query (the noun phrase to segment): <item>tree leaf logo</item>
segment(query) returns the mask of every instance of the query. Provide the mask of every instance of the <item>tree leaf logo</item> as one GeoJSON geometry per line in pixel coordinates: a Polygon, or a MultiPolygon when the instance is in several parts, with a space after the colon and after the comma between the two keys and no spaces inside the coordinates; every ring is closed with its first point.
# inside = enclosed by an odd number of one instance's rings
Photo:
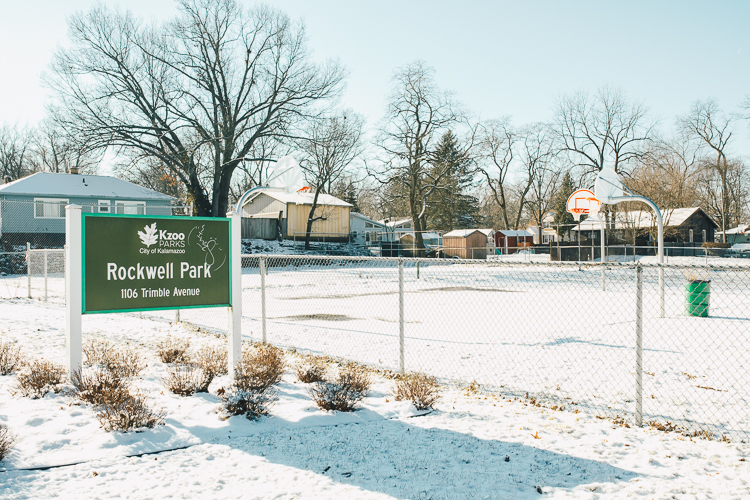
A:
{"type": "Polygon", "coordinates": [[[137,233],[141,240],[143,244],[148,247],[152,245],[157,243],[158,239],[157,229],[156,226],[156,221],[151,225],[146,225],[144,228],[144,232],[138,231],[137,233]]]}

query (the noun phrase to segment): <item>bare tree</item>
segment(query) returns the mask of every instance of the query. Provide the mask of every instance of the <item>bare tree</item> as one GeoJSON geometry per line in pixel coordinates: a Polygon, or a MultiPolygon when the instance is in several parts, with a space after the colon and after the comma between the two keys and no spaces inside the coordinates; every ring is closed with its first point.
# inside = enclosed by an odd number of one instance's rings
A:
{"type": "Polygon", "coordinates": [[[556,129],[562,151],[567,153],[573,164],[581,169],[581,173],[585,178],[590,178],[606,166],[611,166],[617,173],[624,173],[634,161],[642,156],[649,141],[653,125],[646,123],[646,108],[641,104],[629,102],[621,90],[606,86],[599,89],[593,97],[583,92],[561,97],[556,104],[556,129]]]}
{"type": "MultiPolygon", "coordinates": [[[[378,182],[395,187],[389,191],[405,198],[413,224],[416,249],[425,249],[422,232],[425,228],[425,216],[428,199],[444,177],[449,174],[449,166],[438,168],[434,158],[436,144],[442,135],[459,121],[460,114],[451,94],[439,90],[433,80],[434,71],[419,60],[397,71],[393,80],[393,87],[388,100],[386,117],[377,139],[377,145],[385,155],[380,167],[369,171],[378,182]]],[[[464,144],[468,150],[474,145],[470,140],[464,144]]]]}
{"type": "Polygon", "coordinates": [[[8,179],[13,180],[19,179],[28,175],[38,170],[38,166],[35,161],[36,160],[33,147],[35,139],[35,130],[24,127],[20,127],[16,124],[14,125],[4,124],[0,129],[0,173],[2,176],[0,183],[8,179]]]}
{"type": "Polygon", "coordinates": [[[58,124],[97,149],[110,147],[133,158],[157,158],[185,185],[199,215],[223,216],[227,212],[232,175],[261,138],[292,136],[297,123],[320,115],[320,103],[338,95],[345,72],[338,64],[313,65],[306,48],[304,27],[293,24],[286,15],[266,6],[245,10],[234,0],[178,0],[179,15],[170,23],[145,25],[130,14],[112,10],[100,4],[86,14],[78,13],[69,19],[70,48],[59,48],[52,59],[51,74],[46,80],[57,98],[51,112],[58,124]]]}
{"type": "Polygon", "coordinates": [[[729,150],[728,145],[733,133],[734,118],[724,115],[715,100],[710,99],[703,101],[696,101],[687,115],[679,119],[679,123],[683,131],[701,141],[709,157],[704,166],[718,177],[718,186],[719,190],[717,212],[720,218],[723,235],[723,242],[726,243],[726,230],[730,222],[730,212],[732,201],[729,185],[729,174],[731,163],[727,157],[729,150]]]}
{"type": "Polygon", "coordinates": [[[326,220],[328,215],[324,213],[317,213],[319,196],[332,186],[341,176],[362,151],[362,145],[363,119],[357,114],[348,111],[337,115],[312,122],[309,127],[307,138],[299,141],[300,148],[305,156],[300,161],[300,165],[314,195],[306,226],[305,243],[305,249],[309,250],[312,228],[315,221],[326,220]]]}
{"type": "Polygon", "coordinates": [[[524,128],[521,134],[519,158],[526,174],[526,180],[520,193],[521,207],[528,212],[530,221],[535,222],[542,242],[544,219],[547,214],[554,206],[555,194],[562,178],[563,170],[559,163],[555,161],[558,153],[554,138],[554,131],[548,124],[538,123],[524,128]]]}
{"type": "Polygon", "coordinates": [[[508,178],[513,166],[516,143],[518,139],[517,133],[510,124],[509,118],[504,118],[500,120],[492,120],[482,125],[478,144],[479,148],[479,158],[477,169],[485,178],[490,192],[490,199],[499,207],[503,229],[517,229],[520,222],[522,211],[517,203],[512,203],[510,198],[515,198],[509,191],[509,184],[512,178],[508,178]],[[510,209],[515,205],[517,210],[510,209]]]}
{"type": "Polygon", "coordinates": [[[70,172],[73,167],[80,173],[95,174],[103,155],[103,150],[93,150],[87,143],[77,139],[53,123],[47,121],[40,128],[35,137],[35,151],[40,168],[50,172],[61,173],[70,172]]]}

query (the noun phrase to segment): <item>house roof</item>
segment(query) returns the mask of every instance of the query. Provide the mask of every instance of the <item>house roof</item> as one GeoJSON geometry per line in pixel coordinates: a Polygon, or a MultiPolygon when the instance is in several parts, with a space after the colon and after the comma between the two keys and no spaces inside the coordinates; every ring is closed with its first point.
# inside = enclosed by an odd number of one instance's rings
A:
{"type": "Polygon", "coordinates": [[[396,228],[401,228],[404,224],[413,222],[411,218],[406,218],[408,219],[392,220],[386,223],[386,219],[377,221],[378,223],[383,225],[386,226],[396,228]]]}
{"type": "Polygon", "coordinates": [[[457,229],[459,230],[454,230],[444,234],[443,237],[466,237],[475,232],[479,232],[489,237],[494,231],[494,229],[457,229]]]}
{"type": "Polygon", "coordinates": [[[518,237],[520,236],[525,237],[529,237],[534,235],[530,232],[526,230],[499,230],[496,232],[503,234],[504,236],[511,237],[518,237]]]}
{"type": "Polygon", "coordinates": [[[65,197],[82,197],[116,199],[141,200],[147,201],[151,200],[170,201],[175,198],[115,177],[94,175],[80,175],[57,173],[39,172],[4,185],[0,186],[0,195],[15,195],[65,197]]]}
{"type": "MultiPolygon", "coordinates": [[[[243,207],[250,203],[260,195],[264,194],[268,196],[284,203],[290,203],[298,205],[312,205],[316,193],[308,192],[296,192],[290,193],[272,188],[266,188],[259,191],[253,196],[249,198],[244,202],[243,207]]],[[[352,207],[353,205],[330,195],[322,193],[318,195],[317,205],[322,206],[333,206],[352,207]]]]}
{"type": "Polygon", "coordinates": [[[358,218],[370,223],[375,224],[382,227],[385,227],[385,224],[379,221],[374,220],[360,213],[356,212],[350,212],[350,218],[355,217],[353,218],[358,218]]]}
{"type": "MultiPolygon", "coordinates": [[[[632,229],[634,226],[639,229],[646,229],[656,225],[655,217],[652,211],[642,211],[621,212],[616,212],[615,229],[632,229]]],[[[668,209],[662,211],[665,227],[677,227],[683,224],[695,213],[699,212],[713,224],[715,228],[720,227],[699,207],[692,207],[688,208],[668,209]]],[[[600,230],[601,225],[599,213],[590,216],[585,220],[580,223],[580,231],[600,230]]],[[[577,225],[571,229],[577,231],[579,226],[577,225]]]]}
{"type": "MultiPolygon", "coordinates": [[[[726,234],[744,234],[750,231],[750,225],[740,225],[735,228],[729,229],[726,232],[726,234]]],[[[718,234],[723,234],[722,232],[718,232],[718,234]]]]}

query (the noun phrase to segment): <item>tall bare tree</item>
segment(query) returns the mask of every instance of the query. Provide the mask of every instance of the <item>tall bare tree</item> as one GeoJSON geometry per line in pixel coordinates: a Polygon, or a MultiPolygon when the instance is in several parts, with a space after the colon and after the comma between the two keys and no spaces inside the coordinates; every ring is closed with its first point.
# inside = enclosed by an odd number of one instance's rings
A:
{"type": "MultiPolygon", "coordinates": [[[[561,150],[567,154],[573,164],[581,169],[581,175],[590,181],[604,166],[611,166],[617,173],[624,173],[639,158],[643,155],[651,135],[653,124],[647,123],[646,108],[641,104],[629,101],[621,90],[606,86],[599,89],[593,97],[586,93],[581,92],[561,97],[557,102],[555,112],[556,128],[561,150]]],[[[582,181],[581,185],[591,184],[582,181]]]]}
{"type": "Polygon", "coordinates": [[[733,134],[734,118],[723,114],[716,101],[708,99],[704,101],[699,100],[695,102],[687,115],[679,119],[679,123],[683,131],[701,141],[709,157],[705,164],[706,168],[718,177],[718,185],[719,191],[717,213],[720,219],[723,235],[723,242],[726,243],[726,230],[730,222],[730,213],[732,198],[729,187],[729,174],[731,163],[727,157],[729,150],[729,142],[733,134]]]}
{"type": "Polygon", "coordinates": [[[504,229],[517,229],[523,212],[514,201],[516,197],[509,192],[509,185],[513,178],[508,177],[514,164],[516,143],[518,139],[518,135],[511,125],[508,117],[500,120],[491,120],[481,126],[478,144],[479,148],[477,170],[485,177],[490,193],[490,198],[499,208],[504,229]],[[514,206],[518,210],[511,210],[514,206]]]}
{"type": "Polygon", "coordinates": [[[227,212],[232,175],[262,137],[288,137],[300,121],[318,116],[323,102],[337,95],[345,73],[337,63],[312,64],[306,46],[304,26],[293,24],[286,15],[267,6],[244,10],[235,0],[178,0],[179,15],[169,23],[146,25],[127,12],[114,11],[100,4],[85,14],[79,12],[69,19],[70,47],[56,50],[47,81],[57,99],[51,110],[54,117],[68,131],[97,148],[113,147],[122,154],[159,159],[186,187],[199,215],[222,216],[227,212]]]}
{"type": "MultiPolygon", "coordinates": [[[[442,179],[451,172],[447,164],[442,168],[436,168],[435,153],[436,145],[443,133],[455,126],[461,116],[451,94],[439,90],[433,80],[434,70],[418,60],[397,71],[393,79],[393,86],[387,102],[387,113],[377,139],[377,145],[385,157],[379,166],[369,171],[380,183],[396,188],[389,191],[405,198],[413,224],[416,248],[425,249],[422,233],[426,228],[424,222],[428,198],[439,186],[442,179]]],[[[474,145],[470,140],[463,144],[468,150],[474,145]]]]}
{"type": "Polygon", "coordinates": [[[47,122],[42,124],[35,137],[35,150],[37,161],[41,169],[51,172],[60,173],[69,173],[73,167],[80,173],[95,174],[101,161],[103,154],[103,150],[94,150],[86,143],[76,138],[53,123],[47,122]]]}
{"type": "Polygon", "coordinates": [[[536,223],[541,242],[543,242],[543,233],[544,219],[548,212],[554,207],[555,195],[562,179],[563,171],[559,162],[555,162],[558,152],[555,144],[554,129],[547,124],[537,123],[525,127],[521,134],[519,157],[524,169],[526,178],[522,192],[520,193],[522,208],[528,212],[530,221],[536,223]]]}
{"type": "Polygon", "coordinates": [[[364,122],[362,117],[350,111],[346,111],[331,117],[321,119],[311,123],[309,127],[307,137],[299,142],[300,148],[304,155],[300,160],[300,165],[314,195],[306,226],[305,243],[305,248],[309,250],[312,230],[314,222],[327,219],[328,214],[315,212],[319,210],[318,202],[320,195],[329,190],[336,181],[340,179],[347,169],[362,151],[362,137],[364,122]]]}

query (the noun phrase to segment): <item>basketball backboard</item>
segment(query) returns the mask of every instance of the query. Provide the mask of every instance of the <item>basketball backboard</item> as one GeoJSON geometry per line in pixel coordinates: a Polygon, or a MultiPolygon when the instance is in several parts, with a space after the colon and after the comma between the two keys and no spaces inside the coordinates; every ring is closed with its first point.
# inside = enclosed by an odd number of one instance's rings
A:
{"type": "Polygon", "coordinates": [[[601,203],[610,204],[616,203],[623,200],[615,200],[615,198],[624,196],[624,187],[618,174],[611,167],[605,167],[599,173],[595,182],[595,196],[601,203]]]}

